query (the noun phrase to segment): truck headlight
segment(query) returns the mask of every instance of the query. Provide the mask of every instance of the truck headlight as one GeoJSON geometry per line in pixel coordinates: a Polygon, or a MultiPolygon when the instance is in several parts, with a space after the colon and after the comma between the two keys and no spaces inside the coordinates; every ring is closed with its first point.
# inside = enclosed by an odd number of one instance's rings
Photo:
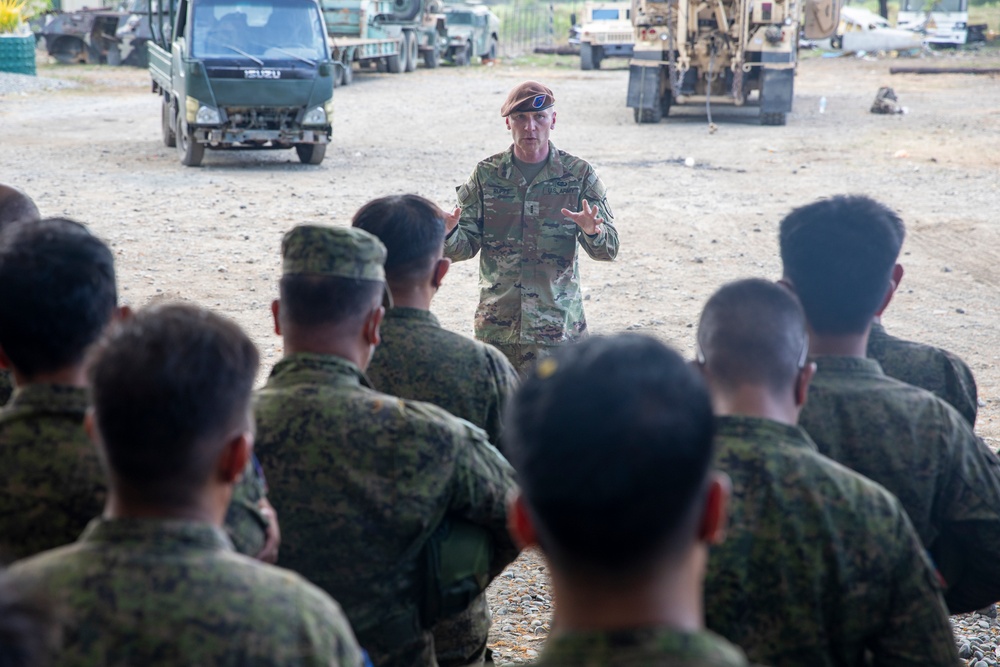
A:
{"type": "Polygon", "coordinates": [[[321,105],[308,111],[303,118],[303,125],[325,125],[327,121],[327,113],[321,105]]]}
{"type": "Polygon", "coordinates": [[[217,109],[203,105],[198,108],[195,120],[196,124],[211,125],[216,125],[221,124],[221,118],[217,109]]]}

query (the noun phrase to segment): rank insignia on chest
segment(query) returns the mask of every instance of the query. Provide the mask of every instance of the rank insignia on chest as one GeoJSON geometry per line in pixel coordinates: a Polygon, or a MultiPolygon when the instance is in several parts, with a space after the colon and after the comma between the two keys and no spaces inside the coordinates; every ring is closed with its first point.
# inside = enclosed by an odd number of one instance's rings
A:
{"type": "Polygon", "coordinates": [[[539,216],[539,202],[531,201],[525,201],[525,214],[531,216],[539,216]]]}

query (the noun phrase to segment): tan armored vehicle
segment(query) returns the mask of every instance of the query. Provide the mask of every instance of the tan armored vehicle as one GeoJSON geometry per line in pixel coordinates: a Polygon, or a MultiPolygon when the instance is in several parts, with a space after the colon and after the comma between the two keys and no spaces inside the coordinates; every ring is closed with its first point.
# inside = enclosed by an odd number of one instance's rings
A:
{"type": "Polygon", "coordinates": [[[627,105],[633,109],[636,123],[658,123],[674,104],[703,103],[710,117],[712,104],[759,104],[761,123],[765,125],[785,125],[787,112],[791,111],[799,35],[802,25],[807,39],[823,39],[833,34],[839,22],[839,0],[633,0],[632,14],[635,42],[630,68],[627,105]]]}
{"type": "Polygon", "coordinates": [[[587,2],[584,6],[582,25],[574,26],[573,34],[579,42],[581,59],[581,70],[599,69],[602,59],[609,57],[631,58],[634,39],[633,25],[630,18],[632,6],[630,2],[587,2]]]}

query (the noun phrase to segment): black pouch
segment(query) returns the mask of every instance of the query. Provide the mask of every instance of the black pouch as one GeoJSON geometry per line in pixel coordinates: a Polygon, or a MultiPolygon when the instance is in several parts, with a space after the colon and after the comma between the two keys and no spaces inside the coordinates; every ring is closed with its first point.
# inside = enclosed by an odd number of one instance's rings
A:
{"type": "Polygon", "coordinates": [[[424,573],[421,600],[421,617],[425,627],[431,627],[439,620],[456,614],[464,610],[486,589],[490,582],[490,566],[493,550],[492,536],[486,529],[466,521],[445,517],[423,547],[421,560],[424,573]]]}

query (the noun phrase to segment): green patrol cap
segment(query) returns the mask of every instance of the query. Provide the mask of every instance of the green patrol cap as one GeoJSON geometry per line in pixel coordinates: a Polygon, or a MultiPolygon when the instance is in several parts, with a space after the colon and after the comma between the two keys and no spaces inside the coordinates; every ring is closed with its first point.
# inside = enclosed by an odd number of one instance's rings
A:
{"type": "Polygon", "coordinates": [[[282,241],[282,274],[296,274],[319,275],[381,282],[385,289],[382,303],[388,308],[392,307],[391,297],[385,278],[384,264],[387,254],[386,248],[377,237],[362,229],[350,227],[330,227],[314,225],[299,225],[286,233],[282,241]]]}

